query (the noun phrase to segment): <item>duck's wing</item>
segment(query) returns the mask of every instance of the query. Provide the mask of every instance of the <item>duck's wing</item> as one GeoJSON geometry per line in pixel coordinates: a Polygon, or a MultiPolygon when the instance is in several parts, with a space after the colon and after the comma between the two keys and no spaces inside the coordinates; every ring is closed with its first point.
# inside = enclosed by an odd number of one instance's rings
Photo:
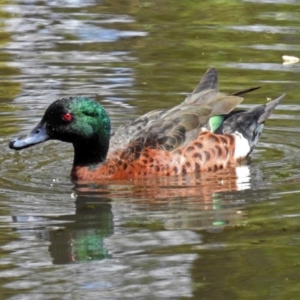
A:
{"type": "MultiPolygon", "coordinates": [[[[110,142],[110,152],[114,152],[123,149],[127,149],[125,152],[129,155],[140,152],[145,147],[164,149],[170,151],[187,144],[197,137],[202,130],[213,130],[214,127],[218,127],[220,122],[223,120],[221,116],[230,113],[236,106],[242,102],[243,98],[236,95],[227,95],[218,91],[218,76],[216,68],[210,68],[205,74],[190,96],[189,96],[180,104],[168,110],[158,110],[152,111],[144,115],[133,121],[118,128],[112,136],[110,142]],[[210,124],[209,122],[212,116],[220,116],[221,120],[213,120],[218,125],[210,124]]],[[[252,88],[244,91],[246,92],[257,88],[252,88]]],[[[238,93],[242,95],[243,91],[238,93]]]]}
{"type": "Polygon", "coordinates": [[[206,130],[204,127],[210,120],[211,116],[229,113],[233,108],[243,100],[243,98],[232,96],[224,96],[210,103],[210,105],[193,104],[182,107],[176,110],[168,111],[161,114],[159,119],[154,122],[148,122],[144,130],[138,131],[129,140],[122,152],[122,157],[129,161],[138,158],[143,149],[147,148],[164,150],[169,151],[173,151],[179,147],[188,145],[192,140],[196,139],[201,131],[206,130]]]}

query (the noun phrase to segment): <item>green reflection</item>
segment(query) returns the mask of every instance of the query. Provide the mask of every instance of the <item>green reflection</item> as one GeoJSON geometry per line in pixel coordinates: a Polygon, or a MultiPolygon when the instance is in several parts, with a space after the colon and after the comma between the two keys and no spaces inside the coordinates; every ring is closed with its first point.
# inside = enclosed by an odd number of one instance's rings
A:
{"type": "MultiPolygon", "coordinates": [[[[194,284],[194,299],[297,299],[300,290],[299,279],[299,258],[298,251],[300,243],[300,227],[299,223],[300,215],[299,193],[286,195],[279,192],[273,194],[273,200],[261,203],[256,203],[247,208],[247,224],[227,229],[223,232],[216,235],[204,234],[205,245],[212,245],[209,249],[198,251],[199,257],[195,262],[191,271],[194,284]]],[[[289,184],[288,189],[293,188],[289,184]]]]}
{"type": "MultiPolygon", "coordinates": [[[[50,245],[49,250],[55,264],[81,263],[95,261],[109,258],[111,257],[104,245],[104,239],[113,234],[114,229],[113,218],[110,204],[96,204],[92,207],[91,207],[82,203],[77,205],[76,215],[61,216],[51,220],[67,220],[72,222],[66,224],[63,229],[49,230],[49,237],[50,245]]],[[[84,198],[84,201],[88,200],[84,198]]]]}
{"type": "MultiPolygon", "coordinates": [[[[10,100],[11,100],[19,94],[21,90],[21,83],[17,81],[12,77],[20,75],[20,70],[16,67],[12,66],[11,64],[14,60],[13,56],[5,51],[0,53],[0,102],[4,102],[10,100]]],[[[4,22],[0,22],[0,47],[5,48],[11,40],[11,33],[7,31],[7,29],[4,22]]],[[[0,20],[9,20],[13,15],[2,10],[1,7],[6,5],[10,2],[4,0],[0,0],[0,20]]]]}
{"type": "MultiPolygon", "coordinates": [[[[138,22],[126,23],[115,23],[102,26],[124,30],[142,30],[148,34],[144,38],[123,39],[114,43],[101,44],[101,49],[108,50],[113,49],[134,51],[134,56],[138,59],[129,64],[136,70],[135,85],[139,95],[134,97],[132,103],[139,106],[140,114],[152,109],[168,107],[180,102],[186,94],[191,92],[204,72],[209,67],[216,67],[220,74],[220,87],[222,91],[231,92],[251,86],[262,85],[262,89],[246,97],[246,103],[260,103],[268,97],[275,97],[287,90],[285,82],[294,82],[295,76],[289,67],[283,67],[281,56],[289,50],[283,50],[286,43],[292,43],[297,50],[294,54],[298,53],[300,49],[296,41],[294,32],[287,29],[288,15],[295,11],[294,5],[276,5],[237,1],[189,1],[185,2],[163,1],[125,1],[121,3],[116,1],[104,1],[103,11],[108,13],[112,12],[122,14],[126,11],[138,22]],[[265,11],[286,13],[287,17],[283,19],[276,15],[266,20],[265,11]],[[282,72],[277,71],[282,68],[282,72]]],[[[300,14],[295,12],[294,26],[299,26],[300,14]]],[[[107,63],[113,68],[120,64],[107,63]]]]}

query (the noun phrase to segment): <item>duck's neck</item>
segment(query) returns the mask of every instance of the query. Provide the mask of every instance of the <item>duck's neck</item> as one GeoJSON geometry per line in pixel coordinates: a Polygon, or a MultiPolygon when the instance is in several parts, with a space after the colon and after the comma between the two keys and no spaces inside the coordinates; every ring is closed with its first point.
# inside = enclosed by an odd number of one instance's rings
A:
{"type": "Polygon", "coordinates": [[[104,162],[106,158],[109,146],[109,139],[105,138],[101,138],[97,133],[88,139],[80,140],[79,142],[73,143],[74,151],[74,155],[73,168],[86,166],[89,167],[94,167],[104,162]]]}

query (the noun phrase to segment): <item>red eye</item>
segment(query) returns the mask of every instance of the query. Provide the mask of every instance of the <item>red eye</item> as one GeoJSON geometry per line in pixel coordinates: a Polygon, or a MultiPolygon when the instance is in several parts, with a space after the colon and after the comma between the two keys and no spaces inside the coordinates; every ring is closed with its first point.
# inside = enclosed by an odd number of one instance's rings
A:
{"type": "Polygon", "coordinates": [[[69,122],[72,120],[72,115],[69,113],[65,113],[62,117],[64,121],[69,122]]]}

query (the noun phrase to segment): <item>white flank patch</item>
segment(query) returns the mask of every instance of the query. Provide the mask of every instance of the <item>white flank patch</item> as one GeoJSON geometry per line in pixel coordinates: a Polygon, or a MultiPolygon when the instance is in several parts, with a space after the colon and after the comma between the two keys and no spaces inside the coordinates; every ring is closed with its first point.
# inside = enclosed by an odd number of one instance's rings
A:
{"type": "Polygon", "coordinates": [[[236,131],[233,135],[235,136],[235,145],[234,158],[237,159],[243,158],[247,156],[250,151],[250,148],[248,140],[245,138],[244,138],[242,134],[236,131]]]}

